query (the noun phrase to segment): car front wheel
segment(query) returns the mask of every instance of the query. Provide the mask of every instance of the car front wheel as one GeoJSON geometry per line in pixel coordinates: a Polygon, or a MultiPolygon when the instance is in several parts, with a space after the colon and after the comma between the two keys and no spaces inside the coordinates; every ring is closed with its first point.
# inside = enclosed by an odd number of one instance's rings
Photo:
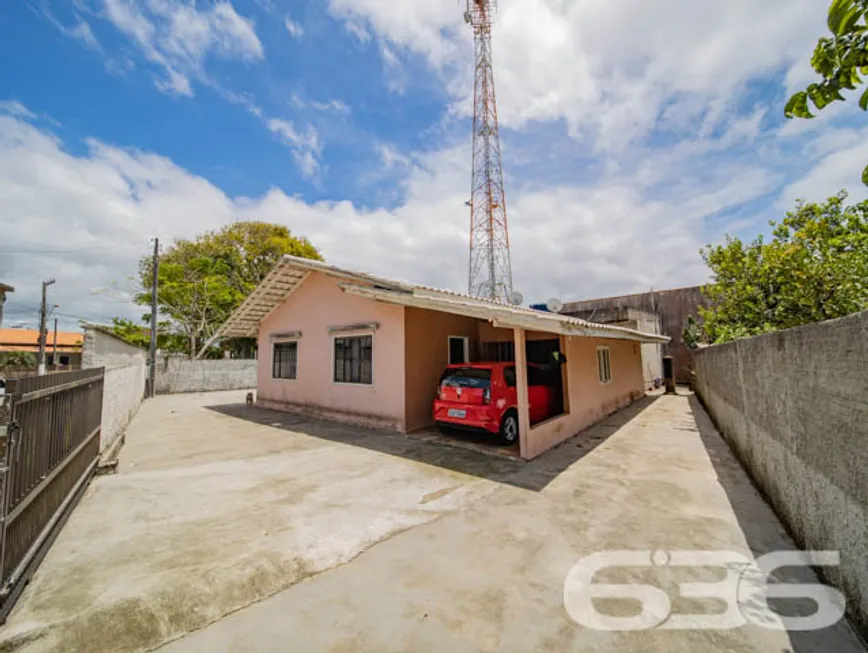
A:
{"type": "Polygon", "coordinates": [[[499,434],[501,443],[507,445],[515,444],[519,438],[519,430],[518,417],[516,413],[512,411],[505,413],[502,421],[499,434]]]}

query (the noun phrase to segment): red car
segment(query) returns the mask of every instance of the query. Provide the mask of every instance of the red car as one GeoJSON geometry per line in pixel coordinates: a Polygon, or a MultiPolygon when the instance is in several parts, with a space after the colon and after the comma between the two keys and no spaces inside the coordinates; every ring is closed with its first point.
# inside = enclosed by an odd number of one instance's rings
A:
{"type": "MultiPolygon", "coordinates": [[[[484,431],[498,435],[503,444],[515,444],[519,435],[515,364],[509,362],[461,363],[448,366],[441,377],[433,407],[434,422],[440,429],[460,428],[484,431]]],[[[534,423],[544,420],[553,415],[554,403],[554,388],[545,383],[545,375],[539,366],[528,364],[529,383],[528,387],[530,422],[534,423]]]]}

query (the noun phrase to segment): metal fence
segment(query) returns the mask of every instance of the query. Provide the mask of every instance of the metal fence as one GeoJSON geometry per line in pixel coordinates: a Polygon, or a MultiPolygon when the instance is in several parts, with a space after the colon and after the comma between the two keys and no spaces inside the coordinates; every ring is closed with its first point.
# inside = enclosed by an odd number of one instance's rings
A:
{"type": "Polygon", "coordinates": [[[11,380],[6,389],[10,420],[2,450],[0,513],[0,619],[4,619],[26,582],[47,550],[72,507],[78,500],[98,462],[104,373],[102,368],[11,380]]]}

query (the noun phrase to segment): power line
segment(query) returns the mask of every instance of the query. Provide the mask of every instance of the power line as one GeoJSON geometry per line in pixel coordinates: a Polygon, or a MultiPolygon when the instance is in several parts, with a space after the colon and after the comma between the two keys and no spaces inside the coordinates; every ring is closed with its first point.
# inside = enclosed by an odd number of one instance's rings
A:
{"type": "MultiPolygon", "coordinates": [[[[12,310],[6,311],[4,316],[10,319],[14,318],[19,320],[26,317],[38,318],[40,314],[39,308],[34,310],[14,311],[12,310]]],[[[105,320],[104,316],[98,318],[93,316],[89,317],[54,311],[50,315],[65,318],[78,320],[86,322],[105,320]]]]}
{"type": "MultiPolygon", "coordinates": [[[[92,251],[103,251],[107,249],[106,244],[94,245],[79,248],[63,249],[20,249],[22,248],[0,250],[0,254],[9,255],[51,254],[64,254],[85,252],[92,251]]],[[[111,251],[116,251],[120,249],[140,249],[140,246],[133,244],[125,245],[111,245],[108,249],[111,251]]]]}

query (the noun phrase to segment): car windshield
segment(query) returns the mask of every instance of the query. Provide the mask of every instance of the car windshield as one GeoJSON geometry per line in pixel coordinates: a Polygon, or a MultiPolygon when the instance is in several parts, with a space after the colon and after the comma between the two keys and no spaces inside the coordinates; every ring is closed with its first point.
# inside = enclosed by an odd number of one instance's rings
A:
{"type": "Polygon", "coordinates": [[[464,367],[466,368],[459,368],[447,369],[441,378],[440,386],[451,387],[474,388],[485,389],[490,387],[491,374],[491,370],[478,368],[464,367]]]}

